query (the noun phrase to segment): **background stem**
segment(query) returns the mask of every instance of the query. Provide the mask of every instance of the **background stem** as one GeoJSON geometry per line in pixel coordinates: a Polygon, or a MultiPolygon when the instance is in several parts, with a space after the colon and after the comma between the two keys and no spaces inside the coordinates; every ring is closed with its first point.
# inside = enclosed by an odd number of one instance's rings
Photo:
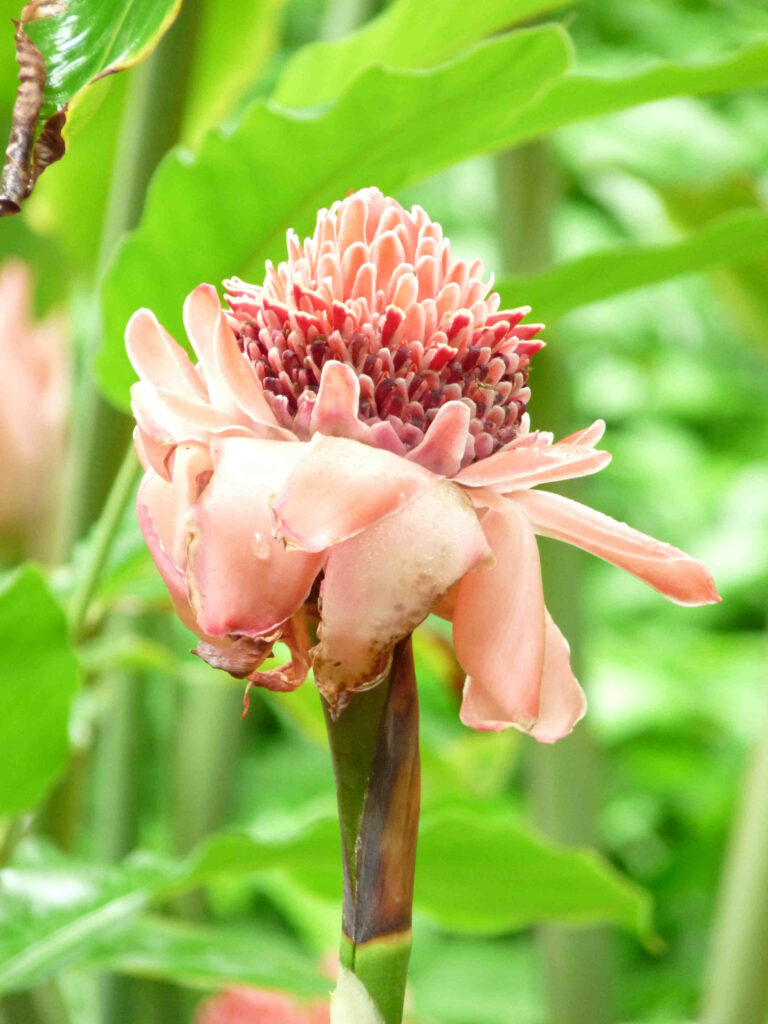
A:
{"type": "Polygon", "coordinates": [[[753,753],[725,864],[719,895],[704,991],[702,1024],[764,1024],[768,1016],[768,867],[768,730],[768,707],[765,722],[753,753]]]}
{"type": "MultiPolygon", "coordinates": [[[[596,845],[600,795],[598,754],[586,719],[568,737],[552,745],[531,744],[528,752],[533,802],[537,821],[548,835],[564,843],[596,845]]],[[[535,143],[497,157],[500,232],[506,272],[532,272],[551,263],[552,216],[560,191],[556,165],[546,143],[535,143]]],[[[550,1020],[559,1024],[608,1024],[613,1019],[611,994],[613,973],[609,934],[604,929],[572,930],[549,925],[539,928],[538,939],[543,965],[550,1020]]],[[[575,674],[580,675],[580,654],[583,647],[583,554],[566,544],[539,540],[546,605],[570,643],[575,674]]],[[[563,436],[575,430],[570,407],[569,374],[562,348],[549,330],[545,332],[547,347],[534,358],[531,376],[533,425],[563,436]]],[[[581,481],[557,489],[574,497],[579,495],[581,481]]],[[[515,301],[526,302],[523,294],[515,301]]]]}

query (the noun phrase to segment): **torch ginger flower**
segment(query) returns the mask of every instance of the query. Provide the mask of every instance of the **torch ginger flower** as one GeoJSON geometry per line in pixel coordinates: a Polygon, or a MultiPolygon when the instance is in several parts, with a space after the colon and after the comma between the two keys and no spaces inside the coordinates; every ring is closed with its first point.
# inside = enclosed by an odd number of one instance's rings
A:
{"type": "Polygon", "coordinates": [[[625,569],[677,603],[695,605],[720,600],[703,564],[578,502],[533,487],[595,473],[611,458],[595,447],[604,430],[602,421],[555,443],[550,433],[529,430],[527,376],[540,325],[521,324],[529,308],[499,311],[499,297],[481,277],[481,264],[456,261],[440,227],[418,207],[409,212],[370,187],[319,213],[314,236],[303,244],[289,232],[287,262],[268,267],[263,287],[227,281],[229,312],[222,311],[214,288],[200,285],[186,300],[183,321],[199,363],[195,366],[146,309],[133,314],[126,333],[128,353],[141,379],[132,389],[137,448],[146,470],[138,501],[140,525],[180,615],[201,640],[197,654],[249,682],[285,691],[301,684],[311,663],[317,685],[334,710],[386,677],[393,647],[432,611],[452,620],[456,655],[467,675],[460,717],[469,727],[497,730],[513,725],[548,743],[568,733],[585,711],[584,696],[570,668],[568,645],[545,609],[536,534],[567,541],[625,569]],[[293,660],[281,669],[259,670],[277,639],[289,645],[293,660]],[[311,649],[305,616],[318,620],[318,641],[311,649]]]}

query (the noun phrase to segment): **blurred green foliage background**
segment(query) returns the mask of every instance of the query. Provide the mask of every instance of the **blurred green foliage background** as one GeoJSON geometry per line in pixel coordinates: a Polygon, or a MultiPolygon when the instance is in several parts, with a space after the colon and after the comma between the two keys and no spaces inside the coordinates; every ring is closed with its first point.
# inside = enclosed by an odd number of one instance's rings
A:
{"type": "MultiPolygon", "coordinates": [[[[716,934],[730,936],[726,904],[746,898],[757,907],[751,946],[758,965],[768,957],[768,926],[759,911],[768,868],[735,858],[736,881],[722,882],[751,753],[767,742],[768,666],[768,256],[766,91],[727,84],[603,114],[600,107],[528,142],[526,106],[515,112],[518,149],[483,144],[484,120],[475,138],[448,91],[438,130],[424,122],[390,128],[425,136],[424,150],[375,135],[389,116],[365,96],[405,96],[404,87],[365,66],[371,60],[396,68],[433,67],[512,21],[543,22],[548,8],[574,39],[578,74],[632,77],[655,59],[714,66],[744,47],[768,46],[768,8],[745,0],[651,0],[517,5],[521,18],[504,18],[504,4],[478,0],[477,26],[465,31],[460,6],[449,4],[455,40],[430,54],[406,43],[427,15],[369,47],[367,37],[335,52],[300,48],[347,34],[380,11],[367,0],[186,0],[178,21],[148,63],[93,85],[73,106],[67,158],[47,171],[21,216],[0,225],[0,259],[21,255],[35,270],[38,311],[67,307],[76,355],[74,446],[62,544],[46,582],[33,568],[11,577],[0,597],[36,616],[71,601],[99,542],[95,521],[130,436],[128,420],[95,396],[93,363],[105,394],[126,407],[120,323],[145,301],[176,331],[184,294],[199,280],[198,265],[247,276],[268,256],[279,259],[285,227],[311,228],[310,212],[353,187],[376,183],[440,221],[461,257],[482,257],[509,304],[532,302],[548,343],[531,372],[533,426],[566,434],[603,416],[613,462],[607,472],[567,492],[708,562],[724,598],[720,607],[681,610],[601,562],[542,541],[548,601],[571,643],[591,710],[573,736],[548,749],[518,734],[472,734],[457,721],[462,678],[442,623],[429,621],[416,636],[423,720],[424,833],[417,873],[416,920],[408,1014],[415,1024],[592,1024],[615,1022],[742,1024],[765,1021],[768,987],[757,982],[751,1011],[719,1008],[706,980],[725,978],[716,934]],[[357,178],[332,169],[319,187],[304,178],[326,152],[290,147],[312,117],[328,117],[330,156],[349,147],[357,178]],[[172,142],[183,146],[164,161],[143,202],[149,175],[172,142]],[[331,100],[346,87],[348,114],[339,117],[331,100]],[[251,135],[247,146],[235,126],[244,113],[251,135]],[[562,853],[573,845],[594,847],[600,855],[562,853]],[[354,100],[356,71],[370,75],[354,100]],[[354,149],[355,122],[367,149],[354,149]]],[[[191,1020],[201,994],[233,982],[277,986],[305,995],[329,990],[317,963],[335,946],[340,889],[332,775],[317,694],[309,682],[294,695],[252,693],[250,715],[241,723],[242,685],[189,656],[192,637],[177,623],[128,507],[87,616],[75,631],[82,682],[68,725],[70,756],[31,784],[49,792],[0,877],[0,985],[6,1024],[159,1024],[191,1020]],[[226,844],[233,828],[250,837],[239,853],[226,844]]],[[[0,111],[8,124],[16,76],[11,31],[0,37],[0,111]]],[[[498,76],[535,95],[537,61],[517,68],[500,48],[498,76]]],[[[468,98],[499,124],[515,99],[474,94],[468,98]]],[[[17,759],[63,742],[61,713],[17,759]]],[[[768,819],[768,796],[753,788],[745,835],[768,819]]],[[[27,655],[10,625],[5,634],[10,678],[27,655]]],[[[484,81],[450,70],[445,81],[479,91],[484,81]]],[[[24,691],[48,702],[34,665],[24,691]]],[[[2,0],[3,22],[19,4],[2,0]]]]}

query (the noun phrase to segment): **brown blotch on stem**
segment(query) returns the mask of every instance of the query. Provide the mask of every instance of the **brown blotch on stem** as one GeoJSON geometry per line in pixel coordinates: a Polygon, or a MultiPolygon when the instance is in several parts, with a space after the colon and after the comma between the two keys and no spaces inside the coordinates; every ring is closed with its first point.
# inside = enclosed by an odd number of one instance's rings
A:
{"type": "Polygon", "coordinates": [[[344,934],[357,946],[375,939],[409,931],[411,924],[415,863],[420,803],[420,778],[418,701],[411,640],[409,636],[397,644],[394,651],[388,692],[380,723],[367,792],[360,821],[354,854],[356,865],[354,883],[346,870],[343,922],[344,934]]]}
{"type": "Polygon", "coordinates": [[[39,176],[46,168],[64,155],[65,147],[62,131],[66,118],[66,109],[59,110],[47,120],[36,139],[36,132],[46,84],[46,70],[43,55],[24,30],[24,25],[44,17],[50,17],[66,10],[64,5],[53,0],[31,0],[22,11],[20,20],[14,19],[16,56],[19,67],[19,85],[13,110],[11,131],[0,182],[0,216],[9,216],[19,213],[23,202],[30,195],[39,176]]]}

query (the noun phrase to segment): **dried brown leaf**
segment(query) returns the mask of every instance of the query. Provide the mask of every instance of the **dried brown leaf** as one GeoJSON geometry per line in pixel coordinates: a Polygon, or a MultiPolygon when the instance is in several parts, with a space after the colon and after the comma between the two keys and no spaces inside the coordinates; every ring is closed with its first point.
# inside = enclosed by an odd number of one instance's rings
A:
{"type": "Polygon", "coordinates": [[[4,165],[0,179],[0,216],[9,216],[19,213],[23,202],[30,194],[37,179],[44,169],[64,155],[65,147],[62,131],[66,118],[66,110],[59,110],[47,120],[39,137],[34,141],[42,103],[46,79],[45,61],[40,51],[24,31],[24,24],[60,13],[67,8],[56,0],[32,0],[23,8],[20,20],[14,20],[16,55],[19,66],[19,86],[13,110],[11,132],[4,165]]]}

